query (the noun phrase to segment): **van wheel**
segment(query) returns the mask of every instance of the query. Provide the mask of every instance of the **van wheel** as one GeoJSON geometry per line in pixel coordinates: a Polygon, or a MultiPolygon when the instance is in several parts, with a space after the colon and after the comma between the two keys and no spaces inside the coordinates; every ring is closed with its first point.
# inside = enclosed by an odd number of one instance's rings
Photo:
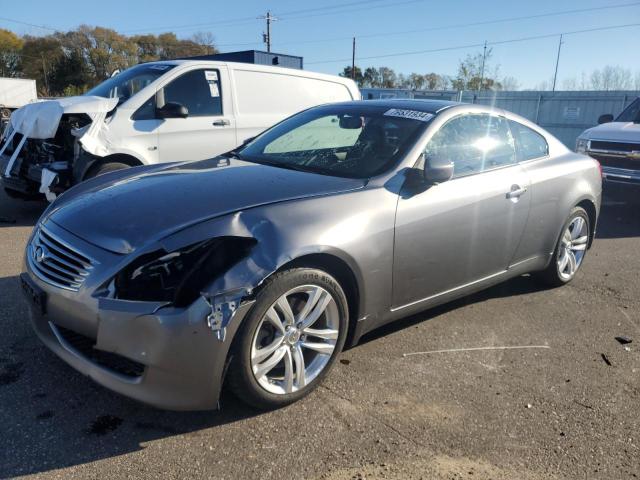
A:
{"type": "Polygon", "coordinates": [[[322,270],[307,268],[293,268],[276,274],[267,281],[256,297],[256,301],[234,340],[227,379],[232,390],[239,399],[259,409],[279,408],[298,400],[310,393],[322,380],[331,368],[345,341],[348,324],[348,310],[346,297],[341,287],[334,278],[322,270]]]}
{"type": "Polygon", "coordinates": [[[582,263],[588,247],[591,230],[588,213],[581,207],[575,207],[566,221],[563,227],[561,235],[558,241],[551,260],[547,268],[543,271],[536,274],[538,278],[548,285],[554,287],[558,287],[570,282],[574,278],[582,263]]]}
{"type": "Polygon", "coordinates": [[[103,174],[108,173],[127,168],[131,166],[124,163],[118,162],[105,162],[107,163],[102,163],[95,167],[92,167],[89,171],[85,176],[85,180],[96,177],[103,174]]]}

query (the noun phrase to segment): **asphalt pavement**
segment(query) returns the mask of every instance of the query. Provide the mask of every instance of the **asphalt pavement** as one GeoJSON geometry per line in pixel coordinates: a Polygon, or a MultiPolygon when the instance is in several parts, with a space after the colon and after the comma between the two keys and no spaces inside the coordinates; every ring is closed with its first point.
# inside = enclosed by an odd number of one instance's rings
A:
{"type": "Polygon", "coordinates": [[[266,413],[253,411],[225,392],[221,411],[188,413],[158,411],[112,393],[73,370],[46,349],[32,333],[18,281],[25,242],[45,204],[14,201],[0,192],[0,477],[93,478],[337,479],[623,479],[640,477],[640,204],[630,201],[636,193],[626,197],[605,199],[596,241],[575,281],[562,288],[547,290],[525,275],[473,296],[403,320],[366,336],[358,346],[342,353],[327,381],[305,400],[286,408],[266,413]],[[633,342],[622,346],[616,336],[628,336],[633,342]],[[488,349],[484,348],[534,346],[546,348],[488,349]]]}

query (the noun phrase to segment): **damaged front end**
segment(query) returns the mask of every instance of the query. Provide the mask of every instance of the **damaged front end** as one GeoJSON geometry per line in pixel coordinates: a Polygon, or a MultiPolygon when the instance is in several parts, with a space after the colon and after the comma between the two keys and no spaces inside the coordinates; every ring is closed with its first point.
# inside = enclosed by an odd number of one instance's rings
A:
{"type": "Polygon", "coordinates": [[[207,317],[207,326],[215,332],[220,341],[224,341],[227,326],[242,300],[252,293],[250,288],[236,288],[228,291],[211,294],[204,290],[212,280],[222,275],[232,266],[247,255],[256,243],[253,238],[231,237],[219,237],[170,252],[161,250],[142,255],[118,273],[106,289],[114,299],[137,301],[162,302],[177,308],[187,307],[200,297],[206,301],[211,311],[207,317]]]}
{"type": "Polygon", "coordinates": [[[15,196],[34,197],[44,193],[51,202],[60,193],[69,188],[73,182],[73,166],[83,152],[78,140],[78,132],[91,123],[91,119],[86,115],[64,115],[60,122],[55,138],[45,139],[28,138],[23,142],[24,135],[17,133],[13,136],[11,131],[7,132],[6,141],[1,145],[4,150],[3,161],[2,178],[5,188],[15,196]],[[10,161],[15,155],[15,159],[10,166],[10,161]],[[14,137],[9,141],[10,136],[14,137]]]}
{"type": "Polygon", "coordinates": [[[68,99],[45,101],[27,105],[13,112],[9,126],[5,129],[0,146],[0,174],[5,190],[10,196],[22,198],[36,198],[44,194],[49,201],[53,201],[56,196],[73,185],[78,177],[78,166],[89,161],[88,157],[92,156],[85,143],[90,147],[95,143],[94,138],[103,126],[107,117],[114,112],[117,99],[98,99],[73,97],[68,99]]]}

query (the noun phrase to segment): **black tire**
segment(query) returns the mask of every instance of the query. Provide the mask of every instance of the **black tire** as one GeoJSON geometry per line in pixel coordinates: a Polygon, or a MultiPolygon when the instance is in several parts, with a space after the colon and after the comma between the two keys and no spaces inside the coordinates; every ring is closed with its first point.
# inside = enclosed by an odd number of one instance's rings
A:
{"type": "Polygon", "coordinates": [[[112,172],[131,167],[130,165],[120,162],[105,162],[107,163],[102,163],[90,169],[85,176],[85,180],[93,178],[103,174],[112,172]]]}
{"type": "MultiPolygon", "coordinates": [[[[562,238],[569,225],[578,217],[582,217],[586,223],[587,234],[590,238],[591,232],[591,228],[589,216],[583,208],[578,206],[573,208],[569,216],[563,226],[551,259],[546,269],[540,272],[536,272],[534,276],[543,283],[551,287],[557,287],[565,285],[575,278],[575,274],[569,278],[565,278],[560,274],[558,262],[562,247],[562,238]]],[[[584,255],[578,267],[578,271],[584,259],[584,255]]],[[[584,253],[586,256],[587,249],[584,253]]]]}
{"type": "Polygon", "coordinates": [[[257,295],[255,304],[249,312],[235,338],[231,351],[230,365],[226,378],[229,386],[235,395],[246,404],[262,410],[279,408],[295,402],[307,395],[320,384],[324,377],[328,373],[344,345],[349,323],[347,301],[343,290],[337,281],[330,275],[322,270],[309,268],[293,268],[278,273],[269,278],[257,295]],[[267,310],[283,295],[292,289],[304,285],[318,285],[331,294],[339,312],[339,332],[335,347],[327,364],[314,380],[295,392],[278,394],[269,392],[259,384],[253,373],[251,365],[251,353],[253,338],[267,310]]]}

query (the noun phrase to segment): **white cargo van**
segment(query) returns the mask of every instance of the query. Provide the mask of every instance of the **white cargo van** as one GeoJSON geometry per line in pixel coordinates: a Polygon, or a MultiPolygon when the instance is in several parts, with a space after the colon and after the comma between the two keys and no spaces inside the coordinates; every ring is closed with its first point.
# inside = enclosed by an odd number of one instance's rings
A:
{"type": "Polygon", "coordinates": [[[78,182],[102,173],[126,167],[162,162],[206,159],[230,150],[274,124],[296,112],[323,103],[360,99],[360,93],[354,82],[349,79],[299,70],[250,64],[200,60],[177,60],[141,64],[126,70],[103,82],[83,96],[58,99],[27,105],[13,113],[10,127],[5,132],[0,152],[0,171],[5,190],[13,196],[32,196],[42,192],[49,198],[78,182]]]}

